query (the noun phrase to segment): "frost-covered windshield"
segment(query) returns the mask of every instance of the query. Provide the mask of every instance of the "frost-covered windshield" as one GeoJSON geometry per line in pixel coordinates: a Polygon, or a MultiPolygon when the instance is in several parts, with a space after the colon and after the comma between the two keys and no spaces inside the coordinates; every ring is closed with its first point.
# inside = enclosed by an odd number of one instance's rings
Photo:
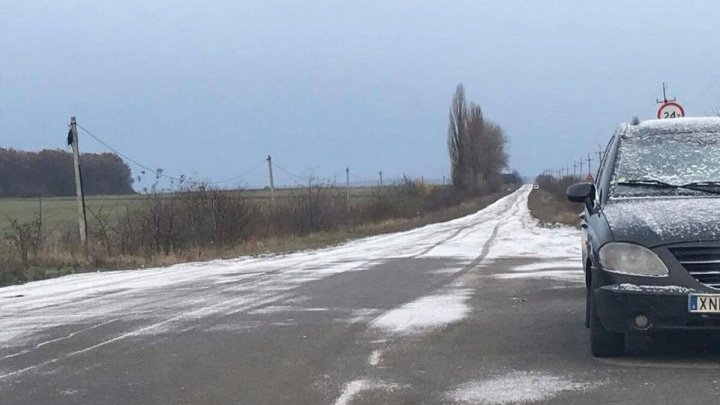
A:
{"type": "Polygon", "coordinates": [[[611,186],[611,195],[615,197],[666,195],[688,195],[703,194],[707,191],[670,187],[701,183],[705,187],[711,187],[720,191],[720,186],[709,185],[704,183],[720,182],[720,132],[679,132],[675,133],[644,131],[638,131],[622,138],[619,146],[616,167],[611,186]]]}

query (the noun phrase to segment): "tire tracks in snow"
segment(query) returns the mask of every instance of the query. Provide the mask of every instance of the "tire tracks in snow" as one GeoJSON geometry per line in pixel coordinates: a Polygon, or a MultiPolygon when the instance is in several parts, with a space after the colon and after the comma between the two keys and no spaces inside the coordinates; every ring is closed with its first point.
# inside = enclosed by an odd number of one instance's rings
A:
{"type": "MultiPolygon", "coordinates": [[[[472,270],[476,269],[489,253],[496,240],[501,228],[516,217],[521,208],[520,204],[526,203],[528,194],[521,189],[510,203],[508,209],[493,227],[489,237],[483,244],[478,255],[458,271],[432,284],[432,293],[426,296],[431,296],[435,293],[458,281],[472,270]]],[[[407,386],[384,382],[378,379],[367,377],[357,378],[343,384],[339,397],[335,400],[333,404],[348,404],[358,395],[365,391],[374,390],[380,390],[389,391],[388,386],[394,389],[407,387],[407,386]]],[[[370,375],[381,366],[383,356],[392,349],[392,345],[402,343],[403,335],[391,340],[385,339],[371,340],[372,351],[365,359],[367,370],[366,374],[370,375]]],[[[416,258],[449,241],[458,236],[462,231],[479,225],[477,222],[462,227],[443,240],[424,250],[422,254],[411,256],[411,258],[416,258]]],[[[373,323],[385,315],[411,303],[409,302],[381,314],[368,323],[362,336],[367,339],[371,335],[370,331],[375,329],[373,323]]],[[[411,302],[417,302],[421,297],[411,302]]]]}
{"type": "MultiPolygon", "coordinates": [[[[178,298],[187,295],[182,286],[191,285],[197,279],[187,279],[159,286],[155,289],[150,289],[115,291],[108,295],[90,295],[72,296],[82,292],[87,280],[83,278],[72,280],[70,289],[31,298],[30,303],[35,304],[51,297],[68,297],[67,301],[57,302],[47,307],[30,305],[29,311],[46,316],[58,316],[62,314],[42,314],[49,307],[57,309],[73,307],[79,304],[105,300],[112,295],[114,303],[120,296],[141,299],[156,292],[165,293],[163,297],[124,306],[106,314],[90,315],[87,319],[100,320],[97,324],[82,327],[65,335],[44,341],[19,352],[7,355],[0,360],[5,360],[29,353],[57,342],[70,340],[82,333],[137,316],[139,309],[148,309],[143,315],[161,316],[159,320],[73,351],[62,353],[49,360],[31,365],[0,375],[0,380],[27,372],[74,357],[129,338],[139,336],[175,322],[191,320],[197,325],[215,321],[208,315],[217,314],[247,312],[274,305],[292,298],[292,292],[303,284],[321,279],[327,275],[312,273],[312,268],[318,266],[335,266],[339,262],[330,260],[324,256],[318,256],[316,261],[309,257],[298,258],[260,272],[257,279],[219,285],[213,284],[203,284],[201,294],[193,297],[194,302],[206,304],[187,308],[188,303],[178,298]],[[307,280],[295,282],[288,270],[295,270],[299,267],[307,269],[307,280]],[[237,291],[238,287],[250,287],[254,285],[268,290],[254,297],[243,291],[237,291]],[[236,292],[241,295],[234,299],[228,299],[222,294],[236,292]],[[107,320],[103,315],[110,315],[114,312],[127,314],[107,320]],[[127,310],[134,310],[130,315],[127,310]]],[[[469,224],[437,230],[423,237],[432,239],[443,234],[452,233],[414,255],[404,257],[410,259],[420,256],[454,239],[464,231],[485,223],[484,217],[469,224]]],[[[432,285],[435,289],[451,282],[476,267],[487,255],[503,221],[496,223],[489,239],[483,244],[480,255],[450,277],[445,277],[432,285]]],[[[515,197],[507,199],[505,204],[512,212],[501,217],[513,216],[525,194],[517,190],[515,197]]],[[[372,258],[356,262],[354,266],[343,271],[351,271],[377,263],[384,255],[376,254],[372,258]]],[[[166,272],[141,274],[134,281],[152,281],[167,276],[166,272]]],[[[98,284],[101,288],[126,281],[130,274],[116,274],[111,280],[98,284]]],[[[266,265],[261,259],[252,259],[233,264],[245,268],[253,264],[275,266],[271,263],[266,265]]],[[[190,267],[178,269],[186,278],[188,272],[198,271],[190,267]]],[[[349,255],[349,251],[339,251],[339,260],[349,255]]],[[[419,237],[416,232],[413,242],[419,237]]],[[[378,355],[377,363],[381,362],[378,355]]],[[[300,273],[301,278],[306,274],[300,273]]]]}
{"type": "MultiPolygon", "coordinates": [[[[448,242],[456,237],[461,233],[466,230],[478,225],[477,223],[469,223],[471,224],[464,225],[457,228],[452,234],[440,241],[428,247],[419,253],[410,257],[414,258],[422,256],[428,253],[434,249],[448,242]]],[[[517,197],[516,200],[507,202],[511,207],[514,206],[517,201],[517,197]]],[[[517,213],[517,210],[514,212],[517,213]]]]}

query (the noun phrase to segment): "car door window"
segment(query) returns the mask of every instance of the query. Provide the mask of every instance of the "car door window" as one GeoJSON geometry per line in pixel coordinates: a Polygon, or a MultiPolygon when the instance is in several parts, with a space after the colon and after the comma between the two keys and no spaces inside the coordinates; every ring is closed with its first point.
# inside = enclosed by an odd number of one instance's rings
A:
{"type": "Polygon", "coordinates": [[[608,169],[606,167],[610,157],[610,153],[612,149],[612,146],[617,137],[617,133],[612,136],[606,147],[601,159],[599,166],[595,179],[597,193],[595,201],[595,206],[597,207],[601,206],[605,196],[606,192],[606,188],[605,184],[608,184],[604,180],[605,175],[608,169]]]}

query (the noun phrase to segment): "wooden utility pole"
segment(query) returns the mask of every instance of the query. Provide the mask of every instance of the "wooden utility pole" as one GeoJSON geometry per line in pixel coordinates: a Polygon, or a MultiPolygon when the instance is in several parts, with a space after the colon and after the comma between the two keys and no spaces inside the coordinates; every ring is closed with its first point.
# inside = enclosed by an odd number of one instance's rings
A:
{"type": "Polygon", "coordinates": [[[383,175],[382,171],[379,171],[379,185],[382,189],[383,185],[383,175]]]}
{"type": "Polygon", "coordinates": [[[274,192],[274,181],[272,167],[272,160],[270,155],[269,154],[266,160],[267,160],[268,164],[269,177],[270,191],[271,203],[273,206],[275,201],[274,192]]]}
{"type": "Polygon", "coordinates": [[[349,167],[346,167],[346,201],[349,206],[350,203],[350,171],[349,167]]]}
{"type": "Polygon", "coordinates": [[[70,137],[69,141],[71,142],[73,154],[76,189],[76,193],[78,208],[80,241],[86,249],[87,247],[87,224],[86,211],[82,179],[81,170],[80,155],[78,143],[78,137],[76,119],[73,115],[70,122],[70,137]]]}
{"type": "Polygon", "coordinates": [[[591,163],[593,160],[591,156],[591,153],[588,153],[588,156],[586,160],[587,162],[588,171],[591,175],[592,169],[591,163]]]}
{"type": "Polygon", "coordinates": [[[584,176],[583,168],[584,166],[584,162],[582,157],[579,161],[580,172],[580,176],[584,176]]]}

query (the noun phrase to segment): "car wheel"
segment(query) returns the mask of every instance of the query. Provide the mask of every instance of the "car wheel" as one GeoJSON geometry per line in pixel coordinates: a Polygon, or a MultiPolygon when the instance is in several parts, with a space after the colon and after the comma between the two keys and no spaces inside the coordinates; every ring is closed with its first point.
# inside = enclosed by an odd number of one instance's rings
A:
{"type": "Polygon", "coordinates": [[[592,299],[592,294],[588,291],[590,305],[590,329],[591,351],[593,356],[600,357],[614,357],[621,356],[624,352],[625,335],[621,333],[615,333],[607,331],[602,325],[598,316],[596,307],[592,299]]]}

